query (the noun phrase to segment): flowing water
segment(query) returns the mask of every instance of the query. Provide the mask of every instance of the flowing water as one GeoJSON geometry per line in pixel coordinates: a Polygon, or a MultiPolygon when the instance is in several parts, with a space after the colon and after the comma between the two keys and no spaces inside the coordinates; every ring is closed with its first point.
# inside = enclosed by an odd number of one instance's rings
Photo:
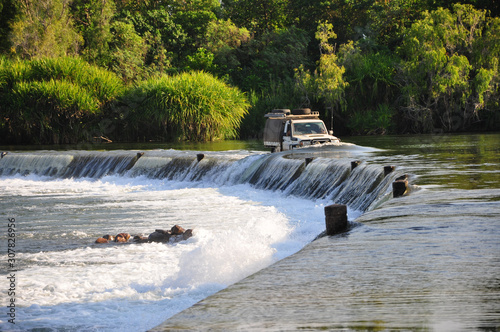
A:
{"type": "Polygon", "coordinates": [[[186,329],[221,330],[470,330],[497,331],[500,325],[500,134],[478,135],[358,138],[349,143],[275,154],[254,150],[204,151],[204,159],[197,160],[198,151],[160,149],[100,151],[75,150],[11,151],[0,160],[0,204],[4,226],[0,238],[2,242],[2,286],[7,294],[11,270],[15,270],[15,294],[0,298],[5,312],[15,299],[15,326],[8,315],[0,314],[0,330],[39,331],[132,331],[186,329]],[[159,228],[167,229],[176,224],[194,229],[194,236],[180,243],[94,244],[96,237],[123,232],[146,235],[159,228]],[[314,240],[324,229],[324,206],[334,203],[348,204],[349,230],[339,235],[314,240]],[[392,198],[391,183],[402,174],[408,174],[413,189],[406,197],[392,198]],[[7,239],[15,233],[15,266],[8,266],[7,239]],[[396,165],[395,171],[385,176],[383,170],[383,166],[396,165]],[[15,219],[15,231],[8,231],[7,224],[15,219]],[[351,169],[352,160],[362,161],[358,167],[351,169]]]}

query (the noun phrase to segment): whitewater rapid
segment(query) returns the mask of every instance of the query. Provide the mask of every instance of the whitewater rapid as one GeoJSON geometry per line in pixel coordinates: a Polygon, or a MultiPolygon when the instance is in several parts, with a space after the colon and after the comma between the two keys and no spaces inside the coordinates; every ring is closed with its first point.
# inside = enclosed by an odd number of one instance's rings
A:
{"type": "MultiPolygon", "coordinates": [[[[16,236],[17,286],[20,291],[16,295],[17,330],[44,328],[56,330],[67,329],[81,331],[143,331],[153,327],[210,295],[298,251],[324,230],[324,206],[331,204],[333,197],[350,205],[349,216],[351,220],[358,216],[374,202],[388,195],[390,179],[381,177],[382,169],[379,165],[363,165],[353,170],[349,169],[350,159],[315,158],[311,165],[304,166],[303,159],[258,153],[236,152],[209,154],[199,162],[192,152],[150,151],[129,165],[137,153],[133,151],[103,152],[58,152],[10,153],[0,164],[0,206],[4,219],[15,218],[18,227],[16,236]],[[174,244],[94,244],[95,239],[105,234],[129,233],[133,235],[146,235],[159,228],[168,229],[175,224],[195,230],[193,238],[174,244]],[[329,183],[317,182],[326,175],[329,183]],[[363,197],[363,188],[370,191],[363,197]]],[[[0,317],[0,329],[13,329],[5,318],[0,317]]],[[[8,299],[1,298],[1,306],[6,307],[8,299]]]]}

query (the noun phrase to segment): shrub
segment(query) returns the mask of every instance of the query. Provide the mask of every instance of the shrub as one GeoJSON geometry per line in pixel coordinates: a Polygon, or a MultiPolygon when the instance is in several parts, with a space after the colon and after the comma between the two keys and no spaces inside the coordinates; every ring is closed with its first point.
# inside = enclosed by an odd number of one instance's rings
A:
{"type": "Polygon", "coordinates": [[[107,105],[114,101],[122,91],[123,86],[120,79],[115,75],[105,70],[92,66],[81,60],[74,58],[55,58],[51,59],[39,59],[31,61],[13,61],[2,59],[0,63],[0,119],[2,119],[1,136],[6,142],[29,143],[66,143],[77,142],[90,138],[92,127],[104,113],[107,105]]]}
{"type": "Polygon", "coordinates": [[[168,136],[183,140],[199,141],[236,138],[241,121],[249,106],[247,99],[239,89],[229,86],[222,81],[205,72],[182,73],[174,76],[166,76],[141,82],[131,91],[128,100],[140,98],[141,103],[134,108],[134,115],[137,121],[146,118],[167,131],[168,136]]]}

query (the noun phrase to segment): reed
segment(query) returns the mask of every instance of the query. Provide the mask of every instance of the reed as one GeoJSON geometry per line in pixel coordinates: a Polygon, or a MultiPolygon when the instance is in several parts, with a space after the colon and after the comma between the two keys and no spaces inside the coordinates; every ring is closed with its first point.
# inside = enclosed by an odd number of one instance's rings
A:
{"type": "Polygon", "coordinates": [[[60,58],[45,58],[33,60],[30,64],[30,68],[29,79],[37,81],[58,80],[64,79],[80,86],[90,93],[102,103],[114,99],[123,92],[123,84],[120,78],[113,73],[104,69],[91,65],[84,61],[78,58],[68,57],[60,58]]]}
{"type": "Polygon", "coordinates": [[[8,142],[23,143],[73,143],[88,139],[93,127],[106,112],[107,106],[115,101],[124,90],[122,81],[114,74],[103,69],[88,64],[81,59],[66,57],[64,58],[43,58],[30,61],[15,61],[2,58],[0,62],[0,118],[5,119],[5,124],[0,127],[2,139],[8,142]]]}
{"type": "Polygon", "coordinates": [[[142,82],[134,88],[130,95],[134,96],[141,95],[143,102],[134,109],[136,118],[146,118],[152,120],[158,125],[167,128],[171,137],[175,137],[180,140],[201,141],[236,138],[241,121],[249,108],[249,104],[245,95],[239,89],[230,86],[210,74],[203,72],[190,72],[171,76],[164,76],[142,82]]]}

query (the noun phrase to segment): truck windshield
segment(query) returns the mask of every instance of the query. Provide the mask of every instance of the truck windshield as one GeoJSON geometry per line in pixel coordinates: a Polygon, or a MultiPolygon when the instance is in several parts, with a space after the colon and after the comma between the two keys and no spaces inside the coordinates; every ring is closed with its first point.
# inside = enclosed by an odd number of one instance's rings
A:
{"type": "Polygon", "coordinates": [[[316,122],[297,123],[293,123],[293,134],[296,135],[319,134],[326,134],[327,132],[324,123],[320,121],[316,121],[316,122]]]}

